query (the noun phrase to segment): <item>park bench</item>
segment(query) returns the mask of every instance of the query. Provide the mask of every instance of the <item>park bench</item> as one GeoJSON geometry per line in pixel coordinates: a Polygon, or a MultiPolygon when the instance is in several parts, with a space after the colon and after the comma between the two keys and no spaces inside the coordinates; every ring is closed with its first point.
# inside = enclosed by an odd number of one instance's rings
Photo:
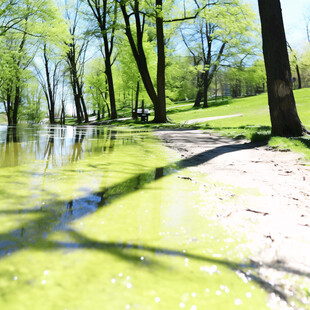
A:
{"type": "MultiPolygon", "coordinates": [[[[146,123],[148,120],[148,116],[149,118],[150,113],[149,109],[139,109],[138,107],[137,112],[137,117],[141,119],[141,121],[145,121],[146,123]]],[[[132,111],[133,115],[135,113],[135,109],[133,109],[132,111]]]]}

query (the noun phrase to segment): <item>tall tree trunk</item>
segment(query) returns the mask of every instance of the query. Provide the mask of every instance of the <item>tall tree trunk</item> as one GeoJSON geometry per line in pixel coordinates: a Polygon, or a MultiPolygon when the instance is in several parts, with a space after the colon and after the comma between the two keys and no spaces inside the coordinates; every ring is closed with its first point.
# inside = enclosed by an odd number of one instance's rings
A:
{"type": "Polygon", "coordinates": [[[54,116],[55,108],[55,104],[53,91],[51,81],[51,75],[49,69],[49,60],[47,54],[47,46],[45,43],[43,53],[44,60],[45,72],[47,84],[47,93],[49,100],[49,116],[50,124],[55,124],[55,114],[54,116]]]}
{"type": "Polygon", "coordinates": [[[133,119],[136,120],[137,120],[138,117],[137,116],[138,107],[139,97],[140,83],[141,82],[137,81],[136,97],[135,98],[135,106],[134,111],[135,111],[132,116],[133,119]]]}
{"type": "Polygon", "coordinates": [[[18,86],[16,86],[15,90],[15,94],[13,110],[12,123],[12,125],[16,126],[18,121],[18,111],[20,100],[20,87],[18,86]]]}
{"type": "Polygon", "coordinates": [[[165,60],[165,51],[164,32],[163,21],[162,10],[163,0],[156,0],[156,6],[157,10],[156,23],[157,47],[157,87],[158,107],[154,106],[154,111],[155,115],[154,122],[159,123],[163,123],[167,122],[166,109],[165,81],[165,69],[166,65],[165,60]]]}
{"type": "Polygon", "coordinates": [[[298,89],[302,89],[302,84],[300,72],[298,64],[296,64],[296,70],[298,82],[298,89]]]}
{"type": "Polygon", "coordinates": [[[202,99],[203,95],[203,92],[201,88],[199,88],[196,96],[195,102],[193,107],[200,108],[200,103],[202,99]]]}
{"type": "Polygon", "coordinates": [[[303,132],[303,127],[297,113],[295,101],[292,89],[292,84],[291,73],[284,29],[280,1],[278,0],[258,0],[262,31],[263,49],[267,77],[268,99],[272,129],[272,135],[285,136],[300,136],[303,132]]]}
{"type": "Polygon", "coordinates": [[[76,110],[77,116],[77,120],[78,124],[81,124],[83,119],[82,114],[80,102],[78,93],[77,88],[76,78],[74,76],[71,71],[71,81],[72,91],[73,93],[76,110]]]}
{"type": "Polygon", "coordinates": [[[111,57],[108,45],[108,40],[106,37],[105,42],[105,57],[106,73],[108,85],[109,95],[110,104],[111,112],[111,119],[115,119],[117,118],[116,105],[115,98],[115,94],[113,78],[111,64],[111,57]]]}
{"type": "Polygon", "coordinates": [[[61,124],[64,125],[65,125],[66,118],[65,109],[65,103],[64,99],[62,99],[62,103],[61,118],[61,124]]]}
{"type": "Polygon", "coordinates": [[[203,108],[207,108],[208,106],[208,91],[210,83],[209,82],[209,72],[208,70],[204,73],[203,80],[203,86],[204,84],[203,93],[203,99],[204,97],[203,104],[203,108]]]}
{"type": "Polygon", "coordinates": [[[11,95],[8,89],[7,94],[7,99],[6,112],[7,116],[8,126],[12,126],[13,124],[11,108],[12,108],[11,95]]]}
{"type": "Polygon", "coordinates": [[[88,122],[88,114],[86,105],[84,99],[83,95],[82,88],[81,84],[77,78],[77,86],[78,96],[80,103],[81,109],[84,111],[80,111],[84,113],[84,119],[87,124],[88,122]]]}

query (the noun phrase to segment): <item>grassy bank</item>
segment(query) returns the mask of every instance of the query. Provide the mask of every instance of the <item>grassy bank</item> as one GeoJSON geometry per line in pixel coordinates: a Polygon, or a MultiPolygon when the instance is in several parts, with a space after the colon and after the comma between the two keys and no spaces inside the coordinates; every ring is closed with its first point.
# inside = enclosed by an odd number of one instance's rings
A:
{"type": "MultiPolygon", "coordinates": [[[[225,135],[235,138],[246,138],[252,141],[256,141],[260,140],[269,139],[269,145],[283,150],[291,150],[304,154],[306,159],[310,160],[310,137],[290,138],[270,137],[271,129],[268,105],[267,94],[263,94],[258,96],[232,100],[223,105],[215,106],[211,106],[207,109],[199,109],[197,110],[181,108],[176,112],[169,115],[173,122],[184,124],[188,121],[194,119],[206,118],[220,116],[239,115],[241,116],[206,121],[195,125],[196,128],[206,129],[212,131],[219,132],[225,135]]],[[[298,112],[302,123],[308,128],[310,128],[310,88],[298,90],[294,91],[298,112]]]]}
{"type": "MultiPolygon", "coordinates": [[[[158,124],[135,122],[131,120],[125,122],[121,122],[122,125],[127,125],[141,127],[150,127],[154,128],[161,127],[180,127],[198,129],[202,129],[223,134],[235,138],[245,138],[252,141],[269,140],[270,146],[284,150],[290,150],[304,154],[306,159],[310,160],[310,137],[288,138],[270,137],[271,129],[268,105],[267,94],[263,94],[256,96],[231,100],[217,101],[214,100],[210,101],[210,107],[206,109],[194,109],[191,104],[181,103],[168,106],[167,111],[170,123],[158,125],[158,124]],[[202,118],[213,118],[232,115],[241,115],[239,116],[201,121],[202,118]],[[192,120],[201,120],[197,123],[191,123],[192,120]]],[[[303,124],[310,130],[310,88],[298,90],[294,92],[299,115],[303,124]]],[[[118,125],[118,122],[113,123],[118,125]]]]}

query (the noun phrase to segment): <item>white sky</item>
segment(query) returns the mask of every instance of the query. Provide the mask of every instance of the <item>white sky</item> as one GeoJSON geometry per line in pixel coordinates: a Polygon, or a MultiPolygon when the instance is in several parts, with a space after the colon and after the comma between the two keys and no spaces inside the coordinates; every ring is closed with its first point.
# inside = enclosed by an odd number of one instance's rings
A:
{"type": "MultiPolygon", "coordinates": [[[[280,0],[281,4],[283,17],[287,40],[291,46],[295,49],[300,49],[305,44],[307,40],[305,26],[305,17],[306,15],[310,16],[310,0],[280,0]]],[[[246,3],[253,4],[254,8],[258,13],[258,0],[242,0],[246,3]]]]}

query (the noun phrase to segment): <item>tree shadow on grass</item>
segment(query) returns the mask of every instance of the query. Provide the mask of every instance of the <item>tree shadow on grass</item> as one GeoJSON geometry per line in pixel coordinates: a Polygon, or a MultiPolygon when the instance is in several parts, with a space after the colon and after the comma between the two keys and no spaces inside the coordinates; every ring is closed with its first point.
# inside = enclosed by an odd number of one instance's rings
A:
{"type": "Polygon", "coordinates": [[[301,137],[293,139],[299,141],[305,145],[303,146],[305,146],[310,149],[310,141],[309,137],[301,137]]]}

